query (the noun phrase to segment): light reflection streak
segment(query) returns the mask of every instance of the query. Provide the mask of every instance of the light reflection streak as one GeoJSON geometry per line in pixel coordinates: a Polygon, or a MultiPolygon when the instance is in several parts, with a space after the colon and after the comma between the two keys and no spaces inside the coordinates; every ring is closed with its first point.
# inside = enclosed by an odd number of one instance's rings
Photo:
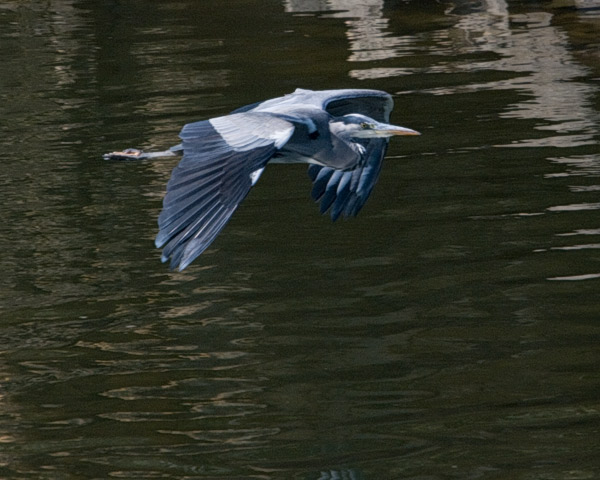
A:
{"type": "Polygon", "coordinates": [[[551,247],[551,250],[561,250],[565,251],[574,250],[579,250],[596,249],[600,249],[600,244],[585,244],[581,245],[564,246],[560,247],[551,247]]]}
{"type": "Polygon", "coordinates": [[[600,273],[594,273],[590,274],[574,275],[568,276],[564,276],[550,277],[546,280],[555,281],[578,281],[591,280],[600,278],[600,273]]]}
{"type": "Polygon", "coordinates": [[[581,229],[573,232],[564,233],[560,233],[556,235],[558,236],[567,236],[588,235],[600,235],[600,229],[581,229]]]}
{"type": "Polygon", "coordinates": [[[527,120],[544,120],[534,129],[554,132],[558,134],[542,138],[527,139],[505,145],[494,145],[498,147],[571,147],[595,143],[596,126],[599,119],[597,112],[591,107],[591,100],[595,94],[593,87],[575,80],[588,74],[588,70],[574,60],[569,48],[569,41],[565,32],[552,25],[552,15],[547,12],[531,12],[527,14],[511,15],[506,2],[496,2],[493,9],[461,17],[455,28],[464,31],[461,42],[454,43],[462,53],[493,52],[500,56],[497,60],[481,62],[456,62],[451,65],[453,71],[503,71],[518,74],[515,78],[489,82],[431,89],[430,93],[443,95],[487,90],[515,90],[524,94],[524,100],[506,106],[500,117],[527,120]]]}
{"type": "Polygon", "coordinates": [[[328,12],[323,18],[344,18],[347,29],[346,35],[349,41],[349,62],[360,62],[375,61],[394,58],[401,55],[402,51],[408,52],[412,50],[415,42],[414,38],[407,36],[395,36],[389,30],[389,19],[383,16],[384,0],[366,0],[359,2],[352,0],[330,0],[326,2],[297,0],[286,0],[285,5],[286,11],[291,13],[312,12],[328,12]]]}
{"type": "Polygon", "coordinates": [[[600,203],[578,203],[580,204],[575,204],[561,205],[549,207],[547,210],[553,212],[564,212],[568,211],[572,212],[575,211],[592,210],[596,210],[600,209],[600,203]]]}
{"type": "Polygon", "coordinates": [[[558,157],[553,157],[549,158],[550,161],[557,164],[564,165],[569,168],[565,172],[546,174],[546,178],[572,176],[600,176],[600,155],[594,154],[588,155],[577,155],[558,157]]]}

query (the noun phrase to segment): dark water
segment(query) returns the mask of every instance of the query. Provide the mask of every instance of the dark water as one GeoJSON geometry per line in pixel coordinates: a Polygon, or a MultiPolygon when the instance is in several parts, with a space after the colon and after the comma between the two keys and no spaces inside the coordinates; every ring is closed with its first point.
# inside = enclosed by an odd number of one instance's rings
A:
{"type": "Polygon", "coordinates": [[[52,0],[27,2],[4,0],[0,6],[0,189],[0,269],[0,478],[13,479],[464,479],[600,479],[600,133],[600,3],[592,0],[543,2],[467,1],[128,1],[52,0]],[[422,137],[393,140],[380,183],[358,219],[331,223],[309,199],[310,183],[304,166],[271,166],[211,249],[183,273],[169,272],[152,245],[162,197],[173,162],[106,163],[100,154],[129,146],[170,147],[183,123],[222,114],[244,104],[290,92],[296,88],[379,88],[395,94],[395,122],[422,131],[422,137]]]}

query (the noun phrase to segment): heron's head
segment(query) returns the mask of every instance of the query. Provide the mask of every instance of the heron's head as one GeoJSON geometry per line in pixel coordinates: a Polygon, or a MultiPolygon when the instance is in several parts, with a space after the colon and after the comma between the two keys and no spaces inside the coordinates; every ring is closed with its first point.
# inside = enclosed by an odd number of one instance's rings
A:
{"type": "Polygon", "coordinates": [[[392,136],[403,135],[421,135],[417,131],[407,128],[379,122],[371,118],[361,114],[349,114],[338,118],[332,125],[336,123],[335,128],[338,132],[350,137],[366,139],[373,138],[388,138],[392,136]]]}

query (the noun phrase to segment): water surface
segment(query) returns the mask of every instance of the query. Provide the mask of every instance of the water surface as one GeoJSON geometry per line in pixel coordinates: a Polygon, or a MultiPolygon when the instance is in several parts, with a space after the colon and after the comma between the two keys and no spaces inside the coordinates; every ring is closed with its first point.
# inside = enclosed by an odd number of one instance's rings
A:
{"type": "Polygon", "coordinates": [[[600,4],[594,1],[534,2],[332,1],[130,2],[72,0],[37,2],[4,1],[0,8],[0,145],[4,153],[0,169],[2,233],[0,237],[0,477],[8,479],[184,478],[331,479],[579,479],[600,477],[599,287],[600,283],[600,156],[599,152],[600,4]],[[306,167],[273,165],[267,171],[215,243],[183,273],[169,271],[152,245],[165,184],[176,161],[111,163],[100,159],[103,152],[129,147],[162,148],[175,144],[182,124],[226,113],[239,106],[290,92],[296,88],[380,88],[395,95],[394,122],[422,131],[420,138],[394,139],[376,191],[357,219],[332,223],[311,200],[306,167]]]}

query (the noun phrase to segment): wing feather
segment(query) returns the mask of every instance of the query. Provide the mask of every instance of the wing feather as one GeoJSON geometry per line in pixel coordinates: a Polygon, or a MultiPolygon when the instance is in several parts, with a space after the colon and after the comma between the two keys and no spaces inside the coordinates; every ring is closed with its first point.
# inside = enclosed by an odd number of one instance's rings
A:
{"type": "Polygon", "coordinates": [[[185,125],[180,135],[182,140],[183,158],[173,171],[168,183],[162,211],[159,217],[159,231],[155,242],[158,248],[163,247],[162,262],[170,260],[171,268],[184,269],[212,243],[249,191],[270,159],[292,134],[294,129],[293,125],[270,114],[247,112],[185,125]]]}
{"type": "Polygon", "coordinates": [[[297,89],[294,93],[239,109],[237,111],[246,111],[250,109],[257,112],[285,108],[286,106],[311,105],[323,109],[333,116],[337,117],[352,113],[358,113],[363,114],[381,122],[389,122],[389,118],[394,105],[392,97],[387,92],[368,89],[348,89],[315,91],[301,89],[297,89]]]}
{"type": "Polygon", "coordinates": [[[321,166],[315,164],[311,164],[308,171],[310,177],[313,182],[312,196],[315,201],[317,201],[322,197],[324,193],[328,183],[335,170],[331,168],[325,168],[321,166]]]}
{"type": "Polygon", "coordinates": [[[312,195],[315,201],[321,201],[320,208],[321,213],[325,213],[331,208],[330,215],[334,222],[341,214],[345,217],[356,216],[365,204],[377,182],[387,147],[387,139],[371,139],[366,146],[365,161],[362,166],[349,171],[342,171],[327,167],[316,165],[309,166],[309,176],[313,182],[313,188],[312,195]]]}

